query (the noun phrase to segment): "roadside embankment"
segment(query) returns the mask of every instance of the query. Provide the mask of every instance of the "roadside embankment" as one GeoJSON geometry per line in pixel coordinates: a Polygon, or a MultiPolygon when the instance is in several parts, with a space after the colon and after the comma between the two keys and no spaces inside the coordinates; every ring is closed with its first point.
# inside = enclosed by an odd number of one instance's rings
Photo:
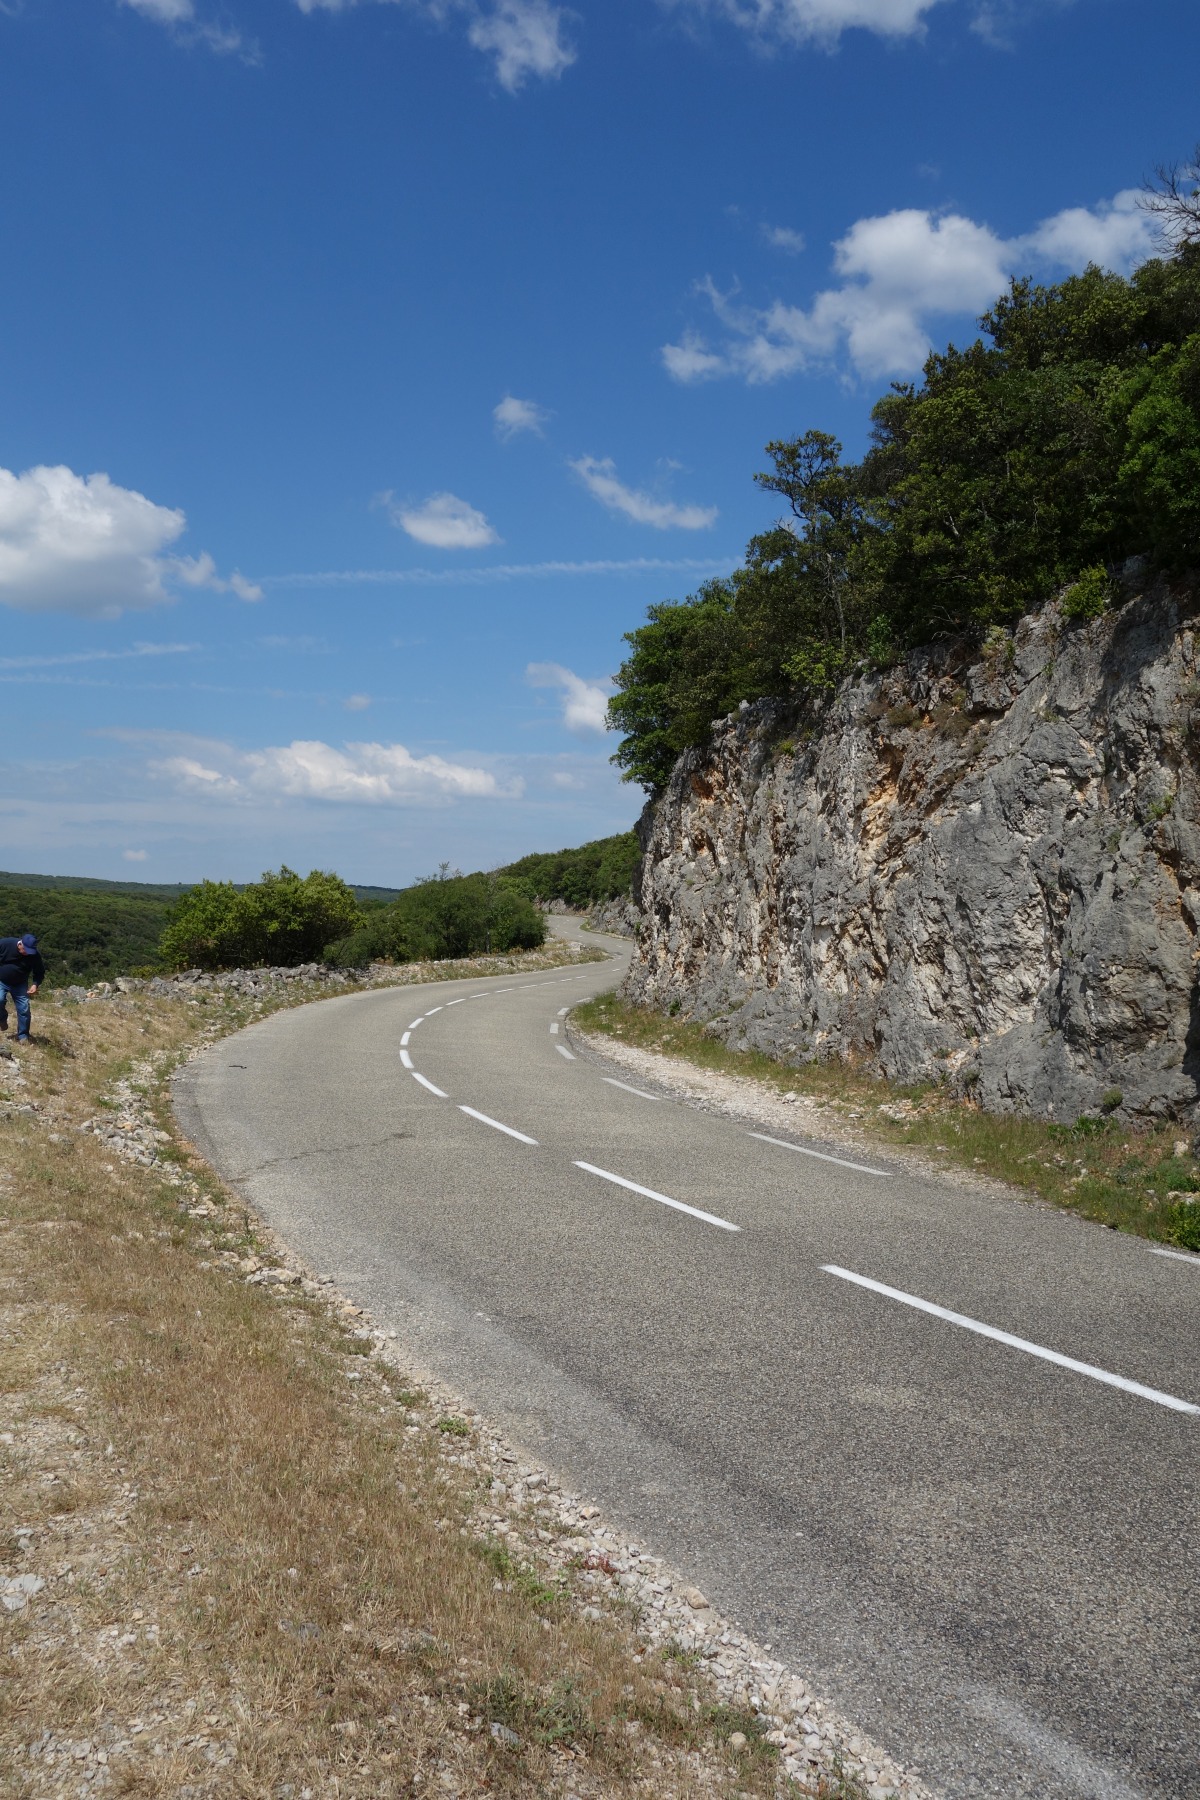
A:
{"type": "Polygon", "coordinates": [[[1135,1132],[1109,1117],[1065,1126],[1035,1117],[989,1114],[942,1083],[898,1085],[834,1061],[791,1066],[758,1051],[731,1049],[717,1032],[605,993],[573,1010],[571,1029],[604,1056],[693,1103],[865,1152],[883,1146],[900,1150],[927,1174],[992,1180],[1095,1221],[1190,1251],[1200,1251],[1200,1167],[1193,1143],[1172,1124],[1135,1132]]]}
{"type": "Polygon", "coordinates": [[[979,643],[943,643],[852,679],[816,708],[763,699],[714,724],[708,746],[686,751],[641,828],[645,853],[638,881],[642,921],[626,991],[630,999],[710,1025],[733,1048],[762,1051],[786,1063],[837,1059],[904,1084],[941,1078],[994,1112],[1018,1112],[1070,1124],[1083,1115],[1200,1126],[1200,1056],[1196,1020],[1196,962],[1200,915],[1200,796],[1195,749],[1200,723],[1194,585],[1147,580],[1131,574],[1122,603],[1099,619],[1070,620],[1056,603],[979,643]]]}

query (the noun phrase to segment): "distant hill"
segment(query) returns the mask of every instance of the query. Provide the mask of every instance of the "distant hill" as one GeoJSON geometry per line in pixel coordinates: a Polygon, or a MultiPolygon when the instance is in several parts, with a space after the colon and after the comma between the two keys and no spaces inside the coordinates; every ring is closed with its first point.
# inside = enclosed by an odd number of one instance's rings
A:
{"type": "MultiPolygon", "coordinates": [[[[162,884],[72,876],[58,876],[0,871],[0,889],[27,889],[108,893],[167,902],[177,899],[195,884],[162,884]]],[[[361,885],[350,883],[360,905],[385,904],[395,899],[402,890],[372,885],[361,885]]]]}

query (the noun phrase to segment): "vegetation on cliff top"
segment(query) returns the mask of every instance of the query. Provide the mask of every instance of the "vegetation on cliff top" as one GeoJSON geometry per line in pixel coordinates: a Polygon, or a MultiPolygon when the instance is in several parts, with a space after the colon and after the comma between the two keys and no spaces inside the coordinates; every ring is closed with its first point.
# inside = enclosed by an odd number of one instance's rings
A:
{"type": "Polygon", "coordinates": [[[838,440],[819,430],[766,446],[772,467],[754,480],[787,504],[784,520],[750,541],[744,566],[684,600],[651,606],[646,624],[626,636],[631,648],[610,703],[610,722],[625,734],[614,758],[629,779],[658,792],[682,750],[706,740],[712,721],[759,696],[820,695],[862,662],[883,667],[907,648],[939,638],[1006,629],[1068,584],[1078,590],[1082,616],[1102,610],[1113,574],[1134,554],[1170,571],[1200,566],[1200,241],[1180,229],[1177,253],[1147,262],[1128,279],[1095,268],[1052,288],[1018,280],[981,320],[982,338],[929,356],[920,385],[896,384],[873,407],[871,444],[861,463],[846,463],[838,440]]]}

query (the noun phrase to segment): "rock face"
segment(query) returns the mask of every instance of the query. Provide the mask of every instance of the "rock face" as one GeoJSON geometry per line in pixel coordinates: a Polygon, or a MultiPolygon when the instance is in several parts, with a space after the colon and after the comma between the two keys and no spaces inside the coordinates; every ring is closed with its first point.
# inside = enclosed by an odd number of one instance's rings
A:
{"type": "Polygon", "coordinates": [[[642,817],[641,932],[626,992],[661,1009],[677,1003],[733,1045],[759,1047],[788,1060],[840,1056],[902,1081],[942,1074],[995,1110],[1029,1109],[1064,1121],[1103,1110],[1143,1118],[1200,1113],[1200,1004],[1196,990],[1200,908],[1200,702],[1191,590],[1159,583],[1098,621],[1070,624],[1054,605],[972,651],[945,645],[843,686],[806,742],[788,740],[797,716],[777,702],[758,702],[716,725],[710,748],[683,756],[662,799],[642,817]]]}

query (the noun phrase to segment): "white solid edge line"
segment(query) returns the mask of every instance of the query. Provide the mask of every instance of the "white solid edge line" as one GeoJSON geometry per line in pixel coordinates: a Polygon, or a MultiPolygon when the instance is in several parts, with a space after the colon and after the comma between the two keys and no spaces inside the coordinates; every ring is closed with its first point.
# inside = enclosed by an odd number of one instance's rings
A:
{"type": "Polygon", "coordinates": [[[569,1060],[576,1060],[574,1053],[561,1043],[558,1043],[554,1046],[560,1055],[569,1060]]]}
{"type": "Polygon", "coordinates": [[[890,1172],[857,1163],[784,1140],[780,1140],[768,1135],[752,1131],[747,1134],[761,1141],[857,1171],[887,1178],[890,1172]]]}
{"type": "Polygon", "coordinates": [[[402,1035],[400,1042],[401,1047],[407,1046],[410,1040],[411,1032],[406,1030],[402,1035]]]}
{"type": "Polygon", "coordinates": [[[851,1271],[835,1265],[821,1265],[823,1271],[985,1337],[1173,1410],[1200,1416],[1200,1406],[1062,1354],[851,1271]]]}
{"type": "Polygon", "coordinates": [[[627,1092],[652,1101],[658,1101],[661,1097],[636,1088],[615,1078],[605,1077],[601,1079],[608,1084],[615,1086],[627,1092]]]}
{"type": "Polygon", "coordinates": [[[526,1144],[537,1147],[537,1140],[482,1113],[467,1105],[460,1105],[459,1110],[481,1122],[526,1144]]]}
{"type": "Polygon", "coordinates": [[[1200,1257],[1190,1253],[1152,1246],[1148,1246],[1150,1253],[1155,1255],[1185,1262],[1196,1268],[1200,1269],[1200,1257]]]}
{"type": "Polygon", "coordinates": [[[589,1163],[576,1160],[576,1166],[609,1182],[730,1232],[739,1232],[740,1227],[715,1215],[691,1206],[589,1163]]]}
{"type": "Polygon", "coordinates": [[[448,1095],[416,1070],[412,1070],[413,1078],[436,1097],[448,1098],[448,1095]]]}
{"type": "Polygon", "coordinates": [[[401,1049],[399,1053],[402,1064],[406,1069],[413,1070],[413,1064],[409,1052],[405,1049],[401,1049]]]}

